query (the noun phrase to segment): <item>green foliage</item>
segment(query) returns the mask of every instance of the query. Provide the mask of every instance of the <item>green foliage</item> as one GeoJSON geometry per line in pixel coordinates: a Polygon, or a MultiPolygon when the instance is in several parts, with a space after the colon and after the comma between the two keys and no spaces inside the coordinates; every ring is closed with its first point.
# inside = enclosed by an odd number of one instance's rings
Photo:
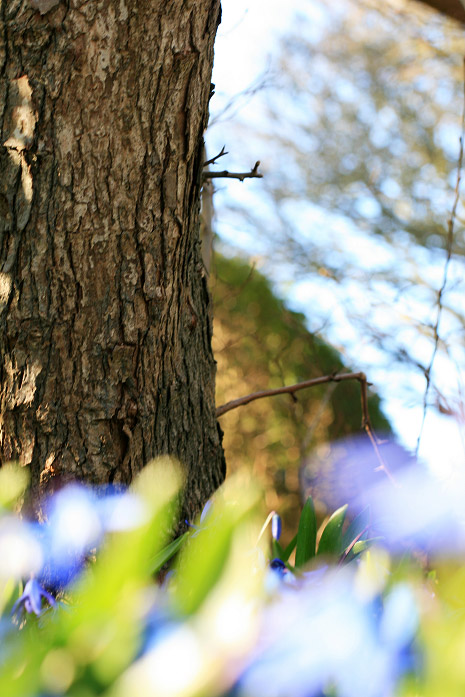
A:
{"type": "Polygon", "coordinates": [[[42,690],[58,694],[66,690],[67,697],[98,696],[134,658],[140,645],[140,619],[153,557],[164,545],[175,514],[180,480],[173,469],[174,464],[166,458],[154,466],[149,466],[141,473],[134,487],[145,504],[146,520],[140,525],[111,537],[93,565],[82,575],[60,607],[48,610],[37,622],[33,616],[29,616],[26,625],[10,643],[0,671],[0,694],[15,697],[38,694],[42,690]]]}
{"type": "Polygon", "coordinates": [[[176,608],[181,612],[188,615],[198,611],[212,589],[221,577],[229,559],[234,536],[239,528],[250,516],[257,504],[257,490],[251,486],[240,490],[240,483],[233,478],[228,481],[227,496],[224,489],[217,495],[217,499],[204,520],[199,534],[192,536],[181,552],[177,566],[177,580],[173,587],[173,597],[176,608]],[[238,496],[240,496],[240,505],[238,505],[238,496]]]}
{"type": "Polygon", "coordinates": [[[272,538],[272,556],[280,560],[292,571],[300,570],[314,561],[350,562],[377,542],[380,538],[367,539],[370,515],[368,508],[356,516],[349,524],[345,525],[348,506],[344,505],[332,513],[328,520],[323,522],[318,532],[313,499],[310,495],[301,510],[297,533],[286,548],[282,547],[278,540],[272,538]],[[289,559],[295,548],[295,555],[294,567],[289,563],[289,559]]]}
{"type": "Polygon", "coordinates": [[[316,550],[317,525],[316,520],[315,510],[312,497],[310,496],[305,503],[302,510],[300,518],[296,542],[295,566],[300,567],[306,564],[315,556],[316,550]]]}
{"type": "Polygon", "coordinates": [[[0,507],[10,509],[16,504],[25,491],[29,480],[29,474],[25,467],[20,468],[11,463],[3,465],[0,469],[0,507]]]}
{"type": "MultiPolygon", "coordinates": [[[[214,349],[218,363],[217,382],[217,404],[260,390],[292,384],[315,377],[348,370],[337,351],[317,336],[308,331],[304,315],[289,310],[273,291],[270,282],[260,273],[240,258],[229,258],[215,254],[212,276],[212,287],[215,306],[214,349]]],[[[300,498],[298,472],[308,452],[317,445],[353,433],[361,432],[360,389],[357,382],[336,385],[325,385],[299,392],[293,400],[289,394],[257,401],[226,414],[221,418],[226,456],[230,469],[237,463],[250,467],[267,492],[267,506],[282,511],[287,531],[296,530],[300,498]]],[[[380,407],[380,399],[371,393],[369,399],[370,415],[375,429],[387,434],[390,426],[380,407]]]]}
{"type": "Polygon", "coordinates": [[[370,521],[370,513],[369,508],[365,508],[350,522],[342,538],[342,545],[343,549],[347,549],[352,542],[362,536],[367,531],[370,521]]]}
{"type": "MultiPolygon", "coordinates": [[[[233,477],[219,490],[207,512],[176,545],[167,542],[176,517],[180,481],[173,462],[166,459],[148,466],[132,486],[145,515],[138,518],[139,524],[110,535],[76,582],[63,593],[57,606],[44,611],[37,617],[31,613],[16,627],[8,615],[11,598],[17,596],[19,584],[2,580],[4,605],[1,612],[0,694],[10,697],[128,697],[219,697],[233,693],[258,697],[275,689],[281,695],[292,684],[300,694],[346,694],[347,679],[354,681],[361,697],[386,693],[408,697],[464,694],[465,676],[463,657],[465,588],[464,569],[459,561],[436,560],[434,571],[426,572],[411,558],[396,559],[377,546],[359,556],[359,563],[341,568],[341,562],[351,561],[347,552],[367,543],[368,512],[363,510],[342,533],[346,506],[335,512],[316,535],[316,520],[311,497],[302,508],[297,538],[284,550],[276,539],[272,551],[281,550],[285,563],[268,569],[258,521],[259,491],[245,475],[233,477]],[[179,551],[170,576],[159,586],[152,577],[153,568],[179,551]],[[287,561],[296,548],[295,568],[287,561]],[[321,539],[315,555],[316,538],[321,539]]],[[[273,529],[279,538],[279,524],[273,529]]]]}
{"type": "Polygon", "coordinates": [[[346,504],[333,513],[325,526],[321,535],[318,547],[318,554],[322,556],[327,555],[340,555],[343,550],[343,538],[342,527],[344,523],[347,511],[347,504],[346,504]]]}

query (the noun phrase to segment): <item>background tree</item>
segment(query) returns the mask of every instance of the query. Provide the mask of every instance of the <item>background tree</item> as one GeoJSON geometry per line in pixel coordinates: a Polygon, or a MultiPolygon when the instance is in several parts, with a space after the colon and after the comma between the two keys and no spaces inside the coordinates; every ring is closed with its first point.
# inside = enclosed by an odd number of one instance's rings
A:
{"type": "Polygon", "coordinates": [[[186,508],[192,514],[225,477],[225,463],[215,414],[214,393],[215,364],[211,350],[210,303],[199,250],[198,233],[199,198],[203,163],[202,136],[206,127],[215,34],[220,18],[220,1],[103,0],[94,3],[29,0],[1,3],[0,24],[0,352],[0,462],[17,459],[30,467],[33,492],[48,490],[59,478],[82,478],[92,482],[127,482],[152,457],[162,452],[177,456],[185,466],[188,478],[186,508]]]}
{"type": "MultiPolygon", "coordinates": [[[[218,362],[217,403],[223,404],[240,396],[295,383],[337,372],[350,372],[333,347],[308,331],[303,314],[290,311],[272,290],[270,281],[243,260],[214,254],[211,282],[214,305],[214,351],[218,362]]],[[[290,534],[297,527],[302,495],[299,472],[310,453],[336,439],[355,434],[361,436],[360,384],[352,382],[332,383],[300,391],[294,396],[287,394],[259,400],[224,414],[220,420],[225,433],[224,446],[229,470],[246,465],[263,487],[267,510],[278,509],[285,522],[284,529],[290,534]]],[[[379,397],[369,396],[369,414],[374,430],[386,436],[390,431],[390,425],[381,410],[379,397]]],[[[319,514],[323,516],[331,510],[326,491],[315,489],[314,494],[319,514]]]]}
{"type": "MultiPolygon", "coordinates": [[[[382,390],[399,401],[422,404],[426,384],[431,384],[427,402],[446,410],[455,397],[464,355],[462,339],[464,323],[463,300],[463,207],[459,204],[455,217],[451,255],[448,223],[454,199],[463,101],[463,69],[464,39],[462,27],[411,2],[346,1],[330,7],[323,3],[321,24],[313,23],[311,7],[297,19],[294,33],[283,39],[274,70],[274,87],[267,88],[231,127],[235,140],[242,141],[245,152],[260,150],[265,180],[232,203],[222,191],[217,196],[219,231],[231,240],[238,236],[231,231],[241,230],[244,249],[259,259],[260,269],[293,295],[305,295],[308,326],[346,351],[346,360],[366,368],[382,390]],[[252,128],[260,120],[260,130],[252,128]]],[[[211,148],[218,145],[213,131],[211,148]]]]}

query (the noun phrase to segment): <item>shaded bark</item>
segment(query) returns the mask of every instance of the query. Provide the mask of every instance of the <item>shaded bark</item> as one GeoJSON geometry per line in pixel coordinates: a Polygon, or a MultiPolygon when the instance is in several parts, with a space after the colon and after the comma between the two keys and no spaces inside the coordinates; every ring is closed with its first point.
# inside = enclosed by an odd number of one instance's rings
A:
{"type": "Polygon", "coordinates": [[[199,204],[202,164],[202,135],[206,126],[215,33],[220,17],[220,0],[101,0],[97,2],[20,0],[0,4],[0,462],[17,459],[30,467],[33,493],[50,489],[58,479],[79,478],[95,483],[128,481],[154,456],[165,452],[178,456],[188,475],[186,512],[195,512],[224,478],[225,468],[219,428],[214,413],[215,364],[211,350],[210,300],[204,276],[199,240],[199,204]]]}
{"type": "Polygon", "coordinates": [[[462,0],[420,0],[420,1],[435,9],[441,13],[449,16],[465,24],[465,9],[462,0]]]}

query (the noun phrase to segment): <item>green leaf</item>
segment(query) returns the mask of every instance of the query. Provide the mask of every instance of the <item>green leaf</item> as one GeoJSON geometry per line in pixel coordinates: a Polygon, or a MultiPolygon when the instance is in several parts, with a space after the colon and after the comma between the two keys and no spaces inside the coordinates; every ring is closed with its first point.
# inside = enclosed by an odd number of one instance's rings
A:
{"type": "Polygon", "coordinates": [[[0,616],[8,616],[14,604],[22,594],[23,588],[21,580],[18,582],[11,578],[0,580],[0,616]]]}
{"type": "Polygon", "coordinates": [[[229,557],[235,532],[242,523],[249,518],[258,502],[258,491],[250,485],[246,490],[239,479],[230,478],[215,495],[215,500],[201,528],[195,536],[191,536],[188,543],[183,548],[177,562],[176,577],[171,590],[175,605],[181,613],[188,615],[197,611],[221,577],[229,557]]]}
{"type": "Polygon", "coordinates": [[[369,506],[363,510],[352,520],[343,536],[342,543],[342,549],[346,550],[352,542],[368,528],[371,516],[369,506]]]}
{"type": "Polygon", "coordinates": [[[297,534],[296,534],[289,543],[284,550],[282,560],[286,563],[296,546],[297,540],[297,534]]]}
{"type": "Polygon", "coordinates": [[[0,506],[7,508],[12,508],[24,492],[29,482],[29,473],[24,467],[20,467],[17,463],[8,463],[0,468],[0,506]]]}
{"type": "Polygon", "coordinates": [[[342,533],[342,528],[345,518],[348,506],[346,504],[334,512],[331,516],[322,533],[319,544],[317,555],[331,555],[338,556],[343,552],[342,533]]]}
{"type": "Polygon", "coordinates": [[[273,559],[278,558],[284,561],[284,550],[278,541],[274,539],[272,539],[272,557],[273,559]]]}
{"type": "Polygon", "coordinates": [[[156,574],[181,548],[189,536],[189,532],[187,532],[174,540],[152,557],[150,564],[150,570],[152,574],[156,574]]]}
{"type": "Polygon", "coordinates": [[[360,554],[368,549],[377,542],[384,540],[382,537],[377,537],[366,540],[361,540],[356,542],[352,550],[354,557],[360,554]]]}
{"type": "Polygon", "coordinates": [[[316,536],[316,516],[313,501],[311,496],[309,496],[302,510],[300,518],[298,531],[297,535],[296,546],[295,567],[298,568],[304,565],[315,556],[316,536]]]}

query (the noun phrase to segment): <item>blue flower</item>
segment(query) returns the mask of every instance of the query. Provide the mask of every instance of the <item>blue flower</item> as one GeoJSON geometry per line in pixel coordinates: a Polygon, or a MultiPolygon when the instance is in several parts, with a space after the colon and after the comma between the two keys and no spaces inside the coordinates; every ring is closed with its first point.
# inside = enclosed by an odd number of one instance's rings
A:
{"type": "Polygon", "coordinates": [[[270,563],[270,568],[274,571],[276,571],[279,575],[283,575],[288,572],[287,571],[286,565],[284,563],[281,559],[277,558],[274,558],[270,563]]]}
{"type": "Polygon", "coordinates": [[[301,474],[306,493],[314,489],[318,492],[318,497],[331,502],[331,506],[349,502],[349,510],[357,513],[369,507],[371,514],[370,537],[383,537],[383,544],[395,553],[403,553],[410,545],[429,553],[445,556],[461,554],[465,551],[465,516],[463,504],[465,496],[465,478],[460,473],[449,482],[413,458],[405,449],[393,442],[384,442],[378,449],[384,465],[380,465],[380,460],[368,439],[351,438],[331,444],[329,455],[319,462],[317,456],[305,466],[301,474]],[[314,468],[320,472],[317,476],[312,475],[314,468]]]}
{"type": "Polygon", "coordinates": [[[329,685],[333,685],[340,697],[386,697],[392,693],[395,683],[405,667],[404,651],[411,645],[417,627],[418,615],[412,594],[406,586],[392,592],[384,604],[362,596],[357,586],[353,572],[337,570],[326,574],[323,583],[321,577],[304,578],[300,584],[277,595],[265,611],[258,645],[237,686],[239,695],[259,697],[308,697],[320,695],[329,685]]]}
{"type": "Polygon", "coordinates": [[[147,509],[147,505],[141,498],[129,491],[124,491],[107,488],[98,491],[98,498],[96,502],[96,510],[99,516],[102,527],[105,533],[110,532],[116,532],[133,529],[145,523],[149,517],[149,512],[147,509]]]}
{"type": "Polygon", "coordinates": [[[24,591],[20,598],[16,601],[11,611],[11,615],[14,616],[20,611],[24,610],[28,613],[32,613],[38,616],[40,616],[44,610],[42,601],[44,600],[51,606],[55,606],[56,602],[52,595],[43,588],[36,579],[33,578],[28,581],[25,586],[24,591]]]}
{"type": "Polygon", "coordinates": [[[198,525],[191,523],[187,520],[185,520],[186,525],[195,531],[193,536],[197,535],[202,529],[206,528],[205,522],[210,512],[213,505],[212,499],[209,499],[206,503],[203,508],[200,516],[198,525]]]}
{"type": "Polygon", "coordinates": [[[10,515],[5,515],[0,520],[0,579],[20,579],[38,573],[42,567],[43,559],[42,549],[36,534],[37,526],[25,522],[10,515]]]}
{"type": "Polygon", "coordinates": [[[76,483],[63,488],[50,499],[46,508],[47,521],[37,526],[39,536],[42,546],[44,557],[44,563],[39,578],[53,587],[60,588],[69,584],[81,569],[86,558],[102,541],[104,533],[103,526],[97,508],[96,497],[93,491],[86,487],[76,483]]]}
{"type": "Polygon", "coordinates": [[[280,539],[282,527],[281,519],[279,515],[280,514],[274,513],[272,517],[272,526],[271,524],[272,535],[273,539],[278,541],[280,539]]]}

